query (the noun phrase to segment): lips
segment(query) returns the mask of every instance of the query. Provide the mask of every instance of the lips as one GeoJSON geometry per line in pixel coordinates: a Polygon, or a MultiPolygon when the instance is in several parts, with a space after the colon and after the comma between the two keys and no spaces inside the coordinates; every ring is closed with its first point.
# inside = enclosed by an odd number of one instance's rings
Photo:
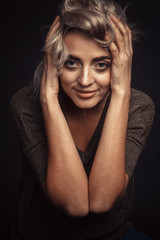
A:
{"type": "Polygon", "coordinates": [[[94,91],[81,91],[77,90],[78,92],[86,94],[96,92],[94,91]]]}
{"type": "Polygon", "coordinates": [[[75,89],[77,94],[78,94],[79,97],[83,98],[87,99],[85,98],[90,98],[94,96],[97,91],[98,90],[83,90],[75,89]]]}

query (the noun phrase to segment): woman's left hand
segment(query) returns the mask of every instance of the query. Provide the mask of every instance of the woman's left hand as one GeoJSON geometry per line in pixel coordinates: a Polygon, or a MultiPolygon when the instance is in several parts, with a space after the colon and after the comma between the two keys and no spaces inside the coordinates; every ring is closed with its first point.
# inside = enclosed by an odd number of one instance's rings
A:
{"type": "Polygon", "coordinates": [[[123,95],[130,94],[131,86],[131,76],[132,58],[133,54],[132,43],[132,36],[131,31],[127,25],[122,23],[118,18],[113,15],[110,16],[111,23],[114,29],[115,33],[115,41],[111,43],[110,47],[109,48],[112,58],[111,77],[110,85],[112,93],[119,93],[123,95]]]}

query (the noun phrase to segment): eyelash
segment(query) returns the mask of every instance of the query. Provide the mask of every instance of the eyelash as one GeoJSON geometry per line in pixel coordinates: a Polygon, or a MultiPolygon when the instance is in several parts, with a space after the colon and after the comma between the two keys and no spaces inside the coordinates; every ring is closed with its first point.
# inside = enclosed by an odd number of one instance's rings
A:
{"type": "Polygon", "coordinates": [[[69,66],[69,63],[73,63],[78,65],[75,61],[71,60],[67,60],[65,63],[65,66],[70,69],[71,68],[77,68],[73,66],[69,66]]]}
{"type": "MultiPolygon", "coordinates": [[[[72,60],[67,60],[65,63],[65,67],[66,67],[71,70],[74,70],[78,67],[76,66],[75,68],[72,64],[72,66],[69,66],[69,63],[76,64],[78,65],[79,68],[79,64],[72,60]]],[[[109,66],[110,68],[111,63],[101,62],[98,63],[94,66],[102,64],[104,66],[105,64],[105,67],[103,68],[98,68],[95,70],[100,71],[105,71],[109,66]]],[[[95,66],[94,68],[96,68],[95,66]]]]}
{"type": "Polygon", "coordinates": [[[106,67],[102,67],[101,69],[101,67],[96,70],[101,71],[103,71],[107,69],[109,66],[110,68],[111,63],[101,62],[98,63],[94,66],[98,65],[102,65],[106,67]]]}

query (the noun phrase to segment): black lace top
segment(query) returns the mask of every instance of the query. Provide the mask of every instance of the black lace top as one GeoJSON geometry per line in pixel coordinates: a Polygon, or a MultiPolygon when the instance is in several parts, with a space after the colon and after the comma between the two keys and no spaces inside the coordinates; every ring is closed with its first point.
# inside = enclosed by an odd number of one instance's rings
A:
{"type": "MultiPolygon", "coordinates": [[[[154,119],[155,109],[153,102],[147,95],[133,88],[131,93],[129,116],[126,141],[126,172],[130,178],[125,194],[114,206],[110,212],[101,214],[96,214],[90,213],[86,216],[81,218],[72,218],[66,215],[60,210],[49,203],[44,194],[42,188],[42,184],[45,180],[47,163],[47,142],[41,109],[39,101],[32,94],[33,90],[31,86],[19,90],[11,99],[11,112],[17,137],[19,141],[22,160],[22,177],[18,193],[17,200],[13,217],[11,234],[12,239],[43,240],[61,240],[85,240],[89,239],[108,240],[118,240],[127,231],[132,227],[132,223],[127,220],[131,207],[133,193],[134,177],[134,171],[137,160],[144,147],[154,119]]],[[[104,122],[110,99],[109,97],[104,108],[102,115],[89,143],[86,152],[82,152],[77,148],[88,177],[91,169],[95,154],[100,138],[104,122]]]]}

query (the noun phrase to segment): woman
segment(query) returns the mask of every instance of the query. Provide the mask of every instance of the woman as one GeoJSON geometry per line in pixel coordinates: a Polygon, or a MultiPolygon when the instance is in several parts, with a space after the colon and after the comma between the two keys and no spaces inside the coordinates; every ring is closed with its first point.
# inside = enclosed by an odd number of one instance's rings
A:
{"type": "Polygon", "coordinates": [[[144,147],[147,138],[154,118],[154,105],[152,101],[146,94],[131,88],[132,38],[136,34],[129,27],[124,12],[116,3],[106,0],[65,0],[62,6],[61,13],[54,21],[47,36],[44,48],[45,54],[43,61],[37,69],[35,75],[34,84],[18,91],[11,101],[11,110],[18,138],[20,142],[23,161],[23,173],[12,230],[12,239],[97,239],[149,239],[148,237],[135,230],[132,225],[127,219],[131,206],[133,190],[134,169],[139,156],[144,147]]]}

